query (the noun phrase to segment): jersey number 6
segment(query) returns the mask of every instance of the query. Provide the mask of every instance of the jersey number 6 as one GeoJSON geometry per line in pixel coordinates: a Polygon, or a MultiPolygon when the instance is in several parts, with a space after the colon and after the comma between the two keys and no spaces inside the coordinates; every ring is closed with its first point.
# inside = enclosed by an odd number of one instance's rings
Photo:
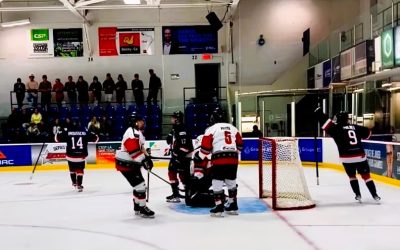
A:
{"type": "Polygon", "coordinates": [[[224,132],[225,138],[225,143],[227,144],[231,144],[232,143],[231,132],[230,131],[226,131],[224,132]]]}

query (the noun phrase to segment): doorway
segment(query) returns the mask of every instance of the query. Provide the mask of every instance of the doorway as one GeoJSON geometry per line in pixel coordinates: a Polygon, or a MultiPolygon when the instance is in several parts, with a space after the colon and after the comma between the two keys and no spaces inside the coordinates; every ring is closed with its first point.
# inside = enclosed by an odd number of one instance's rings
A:
{"type": "Polygon", "coordinates": [[[202,103],[208,103],[217,101],[219,96],[220,76],[220,63],[205,63],[203,64],[195,64],[195,81],[196,97],[196,101],[202,103]]]}

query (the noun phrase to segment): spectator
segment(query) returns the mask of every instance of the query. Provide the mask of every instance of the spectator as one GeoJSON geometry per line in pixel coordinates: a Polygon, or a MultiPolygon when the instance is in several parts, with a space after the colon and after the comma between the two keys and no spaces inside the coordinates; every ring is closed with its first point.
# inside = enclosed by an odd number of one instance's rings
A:
{"type": "Polygon", "coordinates": [[[63,130],[66,131],[67,131],[73,128],[73,124],[70,118],[68,116],[65,120],[63,127],[63,130]]]}
{"type": "Polygon", "coordinates": [[[43,120],[38,124],[37,123],[37,127],[39,131],[39,134],[41,141],[47,141],[49,138],[49,130],[47,124],[45,124],[43,120]]]}
{"type": "Polygon", "coordinates": [[[92,132],[93,133],[98,134],[100,129],[100,123],[98,122],[96,117],[94,115],[88,124],[88,132],[92,132]]]}
{"type": "Polygon", "coordinates": [[[14,85],[14,90],[12,90],[16,93],[17,105],[18,103],[18,108],[22,109],[23,105],[23,101],[25,97],[25,84],[21,82],[21,78],[17,78],[17,82],[14,85]]]}
{"type": "Polygon", "coordinates": [[[99,103],[101,102],[102,90],[102,86],[100,82],[98,81],[98,77],[96,76],[93,77],[93,82],[90,84],[89,91],[92,91],[91,94],[93,98],[93,102],[97,101],[97,103],[99,103]]]}
{"type": "Polygon", "coordinates": [[[150,69],[149,72],[150,76],[149,87],[149,91],[148,95],[147,100],[148,105],[150,105],[151,100],[153,100],[153,104],[157,104],[157,100],[158,92],[159,88],[161,88],[161,81],[159,77],[155,74],[153,69],[150,69]]]}
{"type": "Polygon", "coordinates": [[[28,140],[26,140],[26,136],[23,132],[21,128],[16,128],[14,133],[11,136],[11,141],[14,143],[24,143],[28,140]]]}
{"type": "Polygon", "coordinates": [[[31,121],[31,115],[29,115],[26,109],[22,109],[21,117],[22,119],[22,126],[25,130],[26,129],[28,128],[31,121]]]}
{"type": "Polygon", "coordinates": [[[45,108],[48,112],[50,110],[51,100],[51,92],[52,88],[51,83],[47,80],[47,76],[43,74],[42,79],[43,80],[39,85],[39,90],[41,93],[41,106],[44,111],[45,108]]]}
{"type": "Polygon", "coordinates": [[[103,115],[100,122],[100,128],[99,133],[101,140],[109,140],[112,132],[111,122],[107,117],[103,115]]]}
{"type": "Polygon", "coordinates": [[[39,112],[37,108],[35,108],[34,112],[31,117],[31,123],[35,124],[35,125],[39,124],[42,120],[42,116],[40,112],[39,112]]]}
{"type": "Polygon", "coordinates": [[[261,138],[263,137],[263,134],[259,129],[257,125],[254,125],[253,127],[253,131],[251,133],[250,137],[261,138]]]}
{"type": "Polygon", "coordinates": [[[58,110],[60,110],[62,106],[62,103],[64,99],[64,86],[61,82],[59,78],[57,78],[53,87],[53,91],[56,93],[55,96],[56,101],[58,108],[58,110]]]}
{"type": "Polygon", "coordinates": [[[62,128],[59,118],[56,118],[53,123],[52,129],[52,133],[54,136],[62,131],[62,128]]]}
{"type": "Polygon", "coordinates": [[[19,128],[22,126],[22,116],[18,111],[16,108],[12,108],[12,111],[10,115],[8,116],[7,123],[8,128],[14,129],[19,128]]]}
{"type": "Polygon", "coordinates": [[[107,73],[106,78],[106,79],[103,83],[103,89],[105,92],[105,100],[107,103],[111,103],[113,94],[115,87],[115,83],[113,79],[112,78],[110,73],[107,73]]]}
{"type": "Polygon", "coordinates": [[[28,143],[29,142],[38,142],[40,131],[38,129],[36,124],[32,122],[27,130],[28,143]]]}
{"type": "Polygon", "coordinates": [[[143,91],[144,87],[143,83],[139,78],[139,74],[135,73],[137,74],[134,74],[134,78],[131,83],[131,87],[133,91],[134,98],[137,105],[143,105],[144,103],[144,96],[143,91]]]}
{"type": "Polygon", "coordinates": [[[78,81],[76,84],[76,86],[78,93],[78,100],[80,104],[80,105],[84,105],[88,104],[89,97],[88,93],[89,87],[88,83],[83,79],[83,76],[79,76],[78,81]]]}
{"type": "Polygon", "coordinates": [[[76,89],[76,85],[74,81],[72,76],[68,76],[68,80],[65,84],[65,88],[64,89],[67,93],[68,99],[71,106],[76,104],[77,100],[76,89]]]}
{"type": "Polygon", "coordinates": [[[38,95],[38,90],[39,86],[37,81],[34,80],[34,76],[32,73],[29,77],[29,81],[26,84],[26,90],[28,93],[28,97],[27,99],[31,106],[35,107],[35,108],[37,107],[38,95]]]}
{"type": "Polygon", "coordinates": [[[115,86],[116,92],[116,99],[117,103],[121,104],[123,100],[125,103],[125,92],[127,89],[127,84],[122,75],[123,74],[119,74],[118,76],[118,80],[115,86]]]}

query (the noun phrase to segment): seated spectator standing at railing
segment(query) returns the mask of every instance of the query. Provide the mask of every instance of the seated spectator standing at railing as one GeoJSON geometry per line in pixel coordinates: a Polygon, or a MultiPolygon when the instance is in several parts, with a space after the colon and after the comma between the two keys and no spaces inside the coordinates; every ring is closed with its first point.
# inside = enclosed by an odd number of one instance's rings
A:
{"type": "Polygon", "coordinates": [[[88,132],[92,132],[93,133],[98,134],[100,129],[100,123],[98,122],[96,117],[94,115],[88,124],[88,132]]]}
{"type": "Polygon", "coordinates": [[[29,142],[37,142],[39,141],[39,137],[40,133],[39,129],[38,129],[36,124],[32,122],[27,130],[28,143],[29,142]]]}
{"type": "Polygon", "coordinates": [[[32,115],[28,114],[27,109],[22,109],[21,115],[22,121],[22,126],[24,129],[28,128],[31,121],[31,116],[32,115]]]}
{"type": "Polygon", "coordinates": [[[137,105],[143,105],[144,103],[144,96],[143,91],[144,87],[143,83],[139,78],[139,74],[135,73],[137,74],[134,74],[134,78],[131,83],[131,87],[133,91],[134,98],[137,105]]]}
{"type": "Polygon", "coordinates": [[[123,74],[119,74],[118,76],[118,80],[115,86],[116,92],[116,99],[117,103],[122,104],[122,101],[126,102],[125,96],[125,92],[127,89],[127,84],[122,75],[123,74]]]}
{"type": "Polygon", "coordinates": [[[35,108],[34,112],[31,116],[31,123],[35,124],[35,125],[39,124],[42,120],[42,116],[40,112],[39,112],[37,108],[35,108]]]}
{"type": "Polygon", "coordinates": [[[150,78],[149,83],[149,91],[147,99],[148,105],[150,105],[152,99],[154,104],[157,104],[157,100],[158,92],[159,88],[161,88],[161,81],[159,77],[155,74],[153,69],[149,69],[150,78]]]}
{"type": "Polygon", "coordinates": [[[37,81],[34,80],[34,76],[32,73],[29,77],[29,81],[26,84],[26,90],[28,93],[28,97],[27,99],[31,106],[36,107],[37,107],[38,95],[38,90],[39,86],[37,81]]]}
{"type": "Polygon", "coordinates": [[[72,104],[76,104],[77,99],[76,90],[76,85],[74,81],[72,76],[68,76],[68,80],[65,84],[65,88],[64,89],[67,93],[68,98],[68,102],[72,105],[72,104]]]}
{"type": "Polygon", "coordinates": [[[90,84],[89,91],[93,91],[91,93],[93,100],[93,102],[97,101],[97,103],[99,103],[101,102],[102,90],[102,86],[100,82],[98,81],[98,77],[96,76],[93,77],[93,82],[90,84]]]}
{"type": "Polygon", "coordinates": [[[45,108],[48,112],[50,110],[51,100],[51,93],[52,87],[51,83],[47,80],[47,76],[43,74],[42,79],[43,80],[39,85],[39,90],[41,93],[41,107],[44,111],[45,108]]]}
{"type": "Polygon", "coordinates": [[[55,84],[53,86],[53,90],[56,94],[55,95],[55,97],[58,109],[59,110],[61,109],[63,100],[64,100],[64,86],[61,82],[59,78],[58,77],[55,81],[55,84]]]}
{"type": "Polygon", "coordinates": [[[14,84],[14,88],[13,91],[15,92],[17,101],[18,107],[19,108],[21,109],[23,106],[23,101],[25,97],[25,84],[21,82],[21,78],[17,78],[17,82],[14,84]]]}
{"type": "Polygon", "coordinates": [[[12,112],[11,113],[8,117],[7,122],[7,126],[9,129],[13,129],[13,130],[17,128],[21,128],[22,126],[22,116],[20,112],[15,108],[12,108],[12,112]]]}
{"type": "Polygon", "coordinates": [[[113,79],[112,78],[110,73],[107,73],[106,75],[106,79],[103,83],[103,89],[105,92],[105,100],[108,104],[112,102],[112,98],[115,87],[115,83],[113,79]]]}
{"type": "Polygon", "coordinates": [[[101,140],[110,140],[111,138],[112,129],[111,122],[107,117],[103,115],[100,122],[100,126],[99,135],[101,140]]]}
{"type": "Polygon", "coordinates": [[[78,93],[78,100],[80,104],[80,105],[84,105],[88,104],[89,97],[88,92],[89,88],[88,84],[83,78],[83,76],[79,76],[78,81],[76,84],[76,86],[78,93]]]}

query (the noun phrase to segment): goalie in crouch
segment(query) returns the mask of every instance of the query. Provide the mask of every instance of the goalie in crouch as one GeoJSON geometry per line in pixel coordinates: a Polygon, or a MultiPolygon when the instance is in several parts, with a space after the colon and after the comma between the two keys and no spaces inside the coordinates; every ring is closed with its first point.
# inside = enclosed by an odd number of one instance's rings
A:
{"type": "Polygon", "coordinates": [[[144,147],[145,142],[145,138],[142,133],[145,128],[145,121],[134,113],[130,116],[130,126],[124,134],[122,139],[121,148],[116,151],[115,159],[116,161],[116,167],[127,180],[133,188],[133,199],[135,215],[139,215],[145,218],[153,218],[155,213],[146,206],[146,186],[145,181],[142,175],[141,166],[150,171],[153,166],[153,163],[144,147]]]}
{"type": "Polygon", "coordinates": [[[376,187],[370,176],[370,169],[361,140],[369,138],[371,133],[369,129],[365,127],[351,124],[348,121],[348,112],[341,112],[336,115],[336,123],[329,119],[327,115],[323,113],[320,107],[315,110],[318,121],[323,124],[322,129],[332,136],[338,148],[340,159],[349,178],[351,187],[355,195],[355,199],[361,203],[361,195],[358,181],[356,175],[356,171],[360,174],[372,196],[376,201],[380,201],[381,198],[377,195],[376,187]]]}

